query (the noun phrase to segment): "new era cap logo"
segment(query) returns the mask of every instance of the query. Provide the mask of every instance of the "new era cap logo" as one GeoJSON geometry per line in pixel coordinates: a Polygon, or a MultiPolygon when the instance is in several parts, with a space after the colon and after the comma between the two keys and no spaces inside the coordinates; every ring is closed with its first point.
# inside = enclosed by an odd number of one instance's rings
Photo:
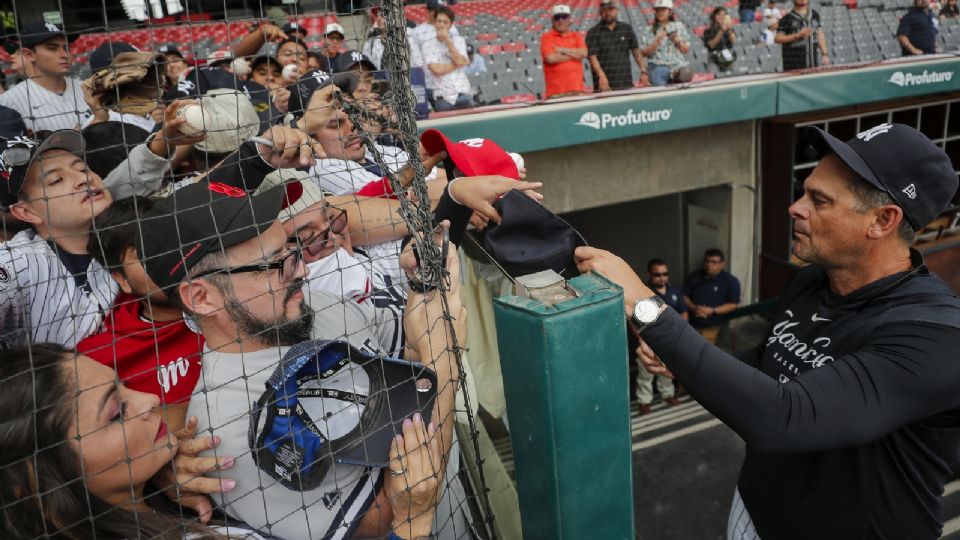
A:
{"type": "Polygon", "coordinates": [[[359,52],[355,51],[351,53],[351,60],[354,62],[361,62],[363,59],[363,54],[359,52]]]}
{"type": "Polygon", "coordinates": [[[884,123],[873,127],[869,129],[858,134],[857,138],[865,142],[869,142],[874,138],[882,134],[889,132],[892,128],[892,124],[888,123],[884,123]]]}
{"type": "Polygon", "coordinates": [[[47,31],[52,32],[59,32],[60,30],[55,24],[51,23],[45,23],[45,27],[47,31]]]}
{"type": "Polygon", "coordinates": [[[911,200],[916,199],[917,195],[917,191],[914,183],[911,183],[902,190],[911,200]]]}

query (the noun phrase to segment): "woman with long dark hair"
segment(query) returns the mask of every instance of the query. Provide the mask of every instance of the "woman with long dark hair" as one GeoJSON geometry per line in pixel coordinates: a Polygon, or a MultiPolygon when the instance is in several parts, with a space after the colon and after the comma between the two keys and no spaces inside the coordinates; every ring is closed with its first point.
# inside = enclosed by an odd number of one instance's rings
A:
{"type": "Polygon", "coordinates": [[[0,353],[0,472],[0,537],[11,539],[49,537],[71,539],[133,538],[194,539],[221,536],[193,521],[155,511],[143,496],[146,482],[171,461],[178,450],[178,439],[166,431],[157,396],[128,390],[117,382],[112,369],[55,345],[35,345],[29,348],[0,353]]]}

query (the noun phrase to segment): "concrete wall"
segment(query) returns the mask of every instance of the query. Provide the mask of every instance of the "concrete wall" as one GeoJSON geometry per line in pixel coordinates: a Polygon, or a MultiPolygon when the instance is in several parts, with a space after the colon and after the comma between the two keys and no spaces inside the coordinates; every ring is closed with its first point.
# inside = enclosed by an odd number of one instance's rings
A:
{"type": "Polygon", "coordinates": [[[576,146],[561,149],[529,153],[524,156],[530,179],[544,182],[545,205],[555,212],[566,214],[594,245],[617,252],[642,272],[647,259],[654,255],[665,257],[677,271],[699,267],[699,261],[686,261],[685,237],[681,231],[685,231],[686,205],[693,204],[721,211],[729,216],[729,240],[724,247],[728,252],[729,268],[744,284],[745,302],[753,299],[754,247],[758,232],[754,227],[756,184],[755,125],[752,121],[728,124],[576,146]]]}

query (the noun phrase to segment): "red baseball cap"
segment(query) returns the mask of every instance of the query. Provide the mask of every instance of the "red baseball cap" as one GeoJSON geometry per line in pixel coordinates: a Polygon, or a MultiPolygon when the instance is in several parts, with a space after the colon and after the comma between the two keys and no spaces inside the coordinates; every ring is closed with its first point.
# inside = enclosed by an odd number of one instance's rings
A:
{"type": "Polygon", "coordinates": [[[519,172],[516,163],[510,155],[492,140],[479,138],[468,139],[457,142],[453,142],[437,129],[429,129],[422,134],[420,140],[429,155],[434,155],[442,151],[447,151],[449,161],[466,176],[497,175],[520,180],[519,172]]]}

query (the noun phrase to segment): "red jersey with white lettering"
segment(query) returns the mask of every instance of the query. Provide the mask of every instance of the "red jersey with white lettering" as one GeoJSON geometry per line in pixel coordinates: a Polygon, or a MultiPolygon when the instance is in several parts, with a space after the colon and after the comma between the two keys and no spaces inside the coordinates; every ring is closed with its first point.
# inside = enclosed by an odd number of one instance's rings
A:
{"type": "Polygon", "coordinates": [[[154,322],[142,316],[140,300],[130,295],[120,294],[112,312],[106,318],[103,332],[88,337],[77,344],[77,351],[115,369],[121,382],[132,390],[155,394],[166,404],[185,403],[189,400],[201,373],[200,362],[204,340],[202,336],[190,330],[182,319],[166,322],[154,322]]]}

